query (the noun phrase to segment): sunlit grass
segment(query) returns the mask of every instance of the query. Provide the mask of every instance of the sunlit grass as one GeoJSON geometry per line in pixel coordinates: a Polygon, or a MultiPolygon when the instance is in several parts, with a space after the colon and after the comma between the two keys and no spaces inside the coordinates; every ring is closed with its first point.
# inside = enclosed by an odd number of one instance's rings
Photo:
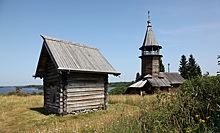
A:
{"type": "Polygon", "coordinates": [[[0,106],[1,104],[0,113],[0,128],[0,132],[53,132],[109,132],[122,131],[120,132],[128,131],[132,128],[136,128],[138,125],[138,120],[140,116],[140,108],[141,104],[148,104],[145,102],[151,102],[156,96],[149,96],[141,97],[137,95],[130,96],[122,95],[116,96],[109,96],[109,105],[108,110],[101,110],[96,112],[85,114],[72,115],[68,115],[63,117],[61,116],[57,116],[53,114],[47,115],[43,114],[43,96],[0,96],[0,106]],[[137,125],[133,126],[129,124],[135,124],[137,125]],[[123,126],[125,128],[120,128],[123,126]]]}
{"type": "Polygon", "coordinates": [[[155,100],[156,99],[156,95],[147,95],[143,97],[138,95],[110,95],[109,98],[109,103],[112,104],[120,103],[121,104],[126,104],[136,106],[141,106],[141,105],[146,103],[146,104],[151,102],[155,100]]]}

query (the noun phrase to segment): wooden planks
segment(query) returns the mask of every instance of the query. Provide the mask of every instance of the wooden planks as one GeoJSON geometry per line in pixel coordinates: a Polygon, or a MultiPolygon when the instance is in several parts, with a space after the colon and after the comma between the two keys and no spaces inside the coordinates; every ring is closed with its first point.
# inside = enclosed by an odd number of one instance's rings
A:
{"type": "Polygon", "coordinates": [[[60,97],[61,95],[59,94],[60,90],[60,75],[57,70],[51,59],[50,58],[47,62],[45,75],[44,76],[44,107],[47,111],[49,113],[58,113],[60,108],[61,103],[60,102],[60,97]]]}
{"type": "Polygon", "coordinates": [[[50,60],[47,64],[48,66],[46,70],[46,74],[44,78],[44,92],[45,90],[44,97],[44,104],[46,109],[50,112],[65,115],[65,114],[80,111],[98,109],[107,109],[107,105],[108,99],[107,100],[108,92],[107,94],[108,84],[108,76],[107,74],[103,74],[81,73],[72,73],[62,72],[62,74],[58,73],[52,61],[50,60]]]}
{"type": "Polygon", "coordinates": [[[88,74],[75,73],[68,75],[67,96],[67,112],[81,111],[91,109],[100,109],[104,107],[105,105],[105,91],[104,93],[105,87],[105,79],[106,75],[94,74],[88,74]]]}

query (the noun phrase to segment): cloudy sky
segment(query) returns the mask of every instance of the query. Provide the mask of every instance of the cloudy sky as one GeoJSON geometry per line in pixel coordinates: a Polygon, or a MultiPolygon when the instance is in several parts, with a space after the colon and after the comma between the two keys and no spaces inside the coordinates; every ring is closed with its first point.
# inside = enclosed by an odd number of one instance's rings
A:
{"type": "Polygon", "coordinates": [[[188,57],[192,53],[204,73],[208,71],[211,75],[215,75],[220,68],[217,64],[217,55],[220,54],[220,0],[186,0],[182,1],[172,0],[97,0],[33,0],[0,0],[0,85],[17,85],[42,84],[42,80],[31,78],[35,72],[43,40],[40,36],[41,34],[61,39],[79,43],[99,48],[101,52],[114,67],[118,71],[122,73],[120,77],[109,76],[109,82],[130,81],[134,80],[137,72],[140,72],[140,60],[138,57],[140,54],[139,47],[142,45],[147,25],[147,11],[150,10],[151,14],[151,20],[154,33],[160,45],[162,45],[163,62],[167,72],[167,64],[171,63],[171,71],[177,72],[179,67],[180,56],[184,54],[188,57]]]}

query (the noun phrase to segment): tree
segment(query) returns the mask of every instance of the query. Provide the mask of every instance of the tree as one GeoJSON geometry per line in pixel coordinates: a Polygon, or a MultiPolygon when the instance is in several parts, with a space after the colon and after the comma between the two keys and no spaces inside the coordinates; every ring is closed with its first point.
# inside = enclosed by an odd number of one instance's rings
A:
{"type": "Polygon", "coordinates": [[[202,72],[200,67],[197,63],[197,76],[201,76],[202,74],[202,72]]]}
{"type": "MultiPolygon", "coordinates": [[[[219,58],[220,60],[220,56],[219,54],[217,58],[218,60],[218,64],[220,67],[220,62],[219,58]]],[[[220,69],[217,73],[217,75],[220,75],[220,69]]]]}
{"type": "Polygon", "coordinates": [[[165,68],[163,64],[162,59],[160,59],[159,64],[160,69],[159,67],[160,72],[165,72],[165,68]]]}
{"type": "Polygon", "coordinates": [[[195,59],[192,54],[191,54],[187,62],[186,57],[187,56],[183,55],[182,54],[180,64],[179,68],[179,71],[182,77],[186,79],[188,79],[193,78],[197,76],[201,76],[202,74],[200,66],[197,64],[195,59]]]}
{"type": "Polygon", "coordinates": [[[140,72],[136,73],[136,76],[135,81],[138,81],[141,77],[139,73],[140,72]]]}
{"type": "Polygon", "coordinates": [[[188,60],[187,71],[188,69],[188,75],[187,79],[196,77],[197,76],[201,76],[201,70],[200,66],[196,63],[195,59],[192,54],[191,54],[188,60]]]}
{"type": "Polygon", "coordinates": [[[187,65],[188,61],[187,63],[186,57],[187,56],[183,55],[182,54],[180,62],[179,71],[182,77],[186,79],[188,78],[188,74],[187,65]]]}

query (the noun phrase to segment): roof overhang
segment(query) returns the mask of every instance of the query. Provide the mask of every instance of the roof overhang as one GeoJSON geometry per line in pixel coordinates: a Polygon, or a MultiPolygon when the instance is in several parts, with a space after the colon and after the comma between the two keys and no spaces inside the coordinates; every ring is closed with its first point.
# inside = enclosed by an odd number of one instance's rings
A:
{"type": "Polygon", "coordinates": [[[141,80],[129,86],[129,88],[142,88],[147,82],[147,80],[141,80]]]}
{"type": "Polygon", "coordinates": [[[92,70],[82,69],[78,69],[64,68],[58,68],[58,71],[62,73],[62,72],[66,72],[69,73],[67,72],[71,73],[69,72],[83,73],[90,73],[105,74],[113,74],[114,76],[118,76],[122,73],[107,71],[102,71],[92,70]]]}
{"type": "Polygon", "coordinates": [[[157,78],[153,78],[151,79],[147,79],[153,88],[154,87],[171,87],[170,82],[166,79],[157,78]]]}
{"type": "Polygon", "coordinates": [[[115,76],[119,76],[121,73],[117,72],[99,51],[99,49],[80,44],[67,41],[61,40],[54,38],[44,36],[40,36],[44,39],[43,44],[38,62],[37,68],[35,73],[32,77],[38,78],[36,77],[42,78],[44,77],[46,70],[46,65],[48,60],[51,59],[58,73],[67,72],[86,73],[107,74],[111,74],[115,76]],[[82,60],[84,64],[79,64],[74,60],[76,60],[78,59],[82,60]],[[73,52],[69,50],[74,50],[79,52],[73,52]],[[76,57],[76,59],[71,59],[72,57],[76,57]],[[78,67],[82,65],[83,66],[84,65],[84,67],[78,67]],[[65,67],[70,67],[71,68],[67,68],[65,67]],[[74,53],[74,55],[71,54],[74,53]]]}

